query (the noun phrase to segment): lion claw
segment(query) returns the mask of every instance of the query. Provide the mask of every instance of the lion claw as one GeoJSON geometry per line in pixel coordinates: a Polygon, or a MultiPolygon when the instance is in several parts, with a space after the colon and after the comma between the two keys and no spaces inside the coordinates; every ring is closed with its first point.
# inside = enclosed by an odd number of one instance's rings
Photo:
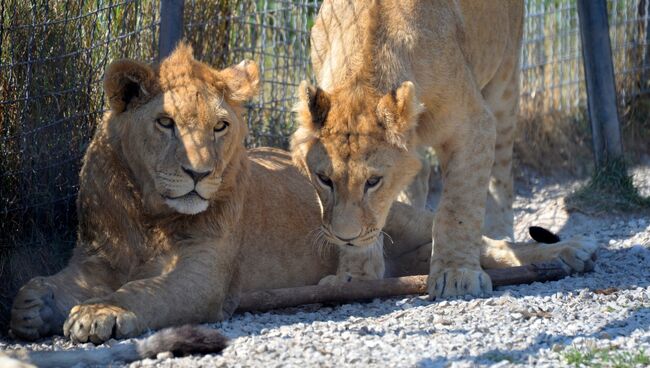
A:
{"type": "Polygon", "coordinates": [[[91,342],[95,344],[100,344],[108,340],[113,337],[118,339],[132,337],[138,335],[140,331],[137,325],[137,319],[135,314],[123,308],[108,304],[98,303],[92,304],[77,305],[71,310],[70,314],[63,327],[64,335],[70,338],[73,342],[80,343],[91,342]]]}
{"type": "Polygon", "coordinates": [[[492,293],[492,284],[489,275],[481,269],[465,268],[447,268],[438,270],[435,269],[430,272],[428,280],[428,291],[430,299],[467,295],[480,296],[488,295],[492,293]]]}

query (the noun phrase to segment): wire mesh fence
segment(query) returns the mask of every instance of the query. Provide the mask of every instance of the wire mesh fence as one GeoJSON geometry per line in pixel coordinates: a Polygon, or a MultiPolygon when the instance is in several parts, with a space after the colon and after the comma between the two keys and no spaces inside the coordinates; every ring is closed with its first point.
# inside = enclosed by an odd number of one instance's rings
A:
{"type": "MultiPolygon", "coordinates": [[[[515,145],[516,156],[521,161],[549,171],[562,167],[585,173],[587,168],[578,164],[590,159],[591,153],[590,129],[587,117],[587,100],[584,76],[577,4],[575,0],[526,0],[524,34],[521,63],[521,86],[519,132],[515,145]]],[[[648,102],[650,66],[650,35],[648,31],[649,0],[607,0],[613,63],[615,69],[619,109],[624,130],[624,145],[630,148],[645,145],[644,140],[649,138],[650,124],[645,117],[650,111],[648,102]]]]}
{"type": "Polygon", "coordinates": [[[68,211],[51,211],[47,208],[65,208],[74,195],[80,159],[91,136],[96,122],[104,108],[101,83],[104,66],[116,55],[127,55],[148,60],[154,55],[157,23],[156,18],[157,6],[152,2],[128,1],[90,4],[86,2],[68,1],[2,1],[0,8],[2,23],[0,31],[0,213],[5,216],[1,232],[10,236],[30,233],[23,230],[34,225],[42,226],[44,222],[55,228],[68,223],[68,211]]]}
{"type": "MultiPolygon", "coordinates": [[[[586,99],[577,6],[574,0],[527,0],[521,70],[521,83],[522,91],[520,103],[524,111],[536,114],[555,111],[568,111],[584,108],[586,99]]],[[[650,70],[649,35],[647,31],[648,19],[648,0],[608,0],[612,56],[616,72],[620,104],[625,104],[629,99],[649,91],[648,76],[650,70]]]]}
{"type": "MultiPolygon", "coordinates": [[[[75,240],[75,216],[74,203],[81,157],[106,106],[101,87],[103,71],[110,60],[125,57],[151,61],[157,58],[158,33],[160,26],[160,0],[0,0],[0,277],[11,274],[14,281],[0,285],[0,298],[5,298],[32,272],[19,262],[7,261],[17,254],[41,274],[57,267],[57,254],[68,252],[75,240]]],[[[285,147],[293,127],[291,115],[295,86],[310,73],[308,34],[319,5],[319,0],[224,0],[216,1],[186,0],[184,15],[185,36],[194,47],[197,58],[221,68],[247,58],[256,60],[261,68],[263,91],[249,106],[247,118],[251,133],[248,144],[252,146],[267,145],[285,147]]],[[[577,10],[573,0],[527,0],[521,83],[521,109],[523,115],[542,115],[558,112],[583,114],[586,99],[583,78],[577,10]]],[[[621,107],[634,97],[647,93],[650,62],[647,0],[609,0],[612,45],[621,107]]]]}
{"type": "Polygon", "coordinates": [[[296,88],[301,80],[310,75],[309,48],[309,31],[321,1],[313,0],[273,0],[262,1],[236,0],[222,1],[209,5],[207,10],[205,2],[193,0],[185,3],[185,37],[194,46],[196,57],[218,67],[223,67],[237,63],[245,58],[255,60],[260,66],[262,93],[248,105],[248,121],[250,133],[249,146],[266,146],[287,147],[288,136],[293,130],[291,111],[296,88]]]}

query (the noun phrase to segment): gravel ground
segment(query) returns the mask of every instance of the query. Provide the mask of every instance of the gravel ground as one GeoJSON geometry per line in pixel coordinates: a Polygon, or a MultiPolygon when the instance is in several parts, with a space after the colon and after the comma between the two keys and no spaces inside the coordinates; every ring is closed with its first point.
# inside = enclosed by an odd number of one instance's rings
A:
{"type": "MultiPolygon", "coordinates": [[[[222,354],[171,359],[164,356],[132,363],[131,367],[149,366],[168,367],[230,366],[299,367],[309,366],[454,367],[531,365],[546,367],[566,366],[575,361],[586,364],[610,366],[630,360],[640,366],[650,365],[650,222],[647,214],[624,215],[608,213],[590,215],[565,211],[563,198],[575,183],[557,183],[535,177],[517,186],[516,212],[517,236],[524,239],[527,226],[534,224],[546,226],[566,237],[576,234],[588,234],[601,243],[594,272],[553,282],[498,288],[491,298],[446,300],[432,303],[421,297],[375,300],[371,303],[336,306],[309,306],[270,313],[239,315],[215,326],[232,339],[230,345],[222,354]]],[[[650,165],[634,170],[635,179],[645,195],[650,195],[650,165]]],[[[25,346],[34,349],[66,349],[72,346],[61,337],[25,346]]],[[[0,342],[0,349],[15,348],[12,342],[0,342]]],[[[91,349],[91,343],[81,347],[91,349]]]]}

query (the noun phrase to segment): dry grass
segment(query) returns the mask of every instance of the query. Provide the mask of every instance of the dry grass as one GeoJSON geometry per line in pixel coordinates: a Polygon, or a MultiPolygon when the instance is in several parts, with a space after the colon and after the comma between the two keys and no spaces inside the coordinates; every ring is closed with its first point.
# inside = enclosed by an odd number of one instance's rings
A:
{"type": "Polygon", "coordinates": [[[592,158],[590,142],[590,131],[583,111],[575,111],[574,113],[558,112],[543,114],[532,113],[528,114],[522,113],[518,125],[514,148],[514,153],[517,166],[523,165],[534,168],[544,174],[548,175],[568,172],[573,175],[585,175],[592,158]]]}
{"type": "Polygon", "coordinates": [[[622,159],[618,159],[611,161],[596,169],[587,184],[575,192],[567,198],[567,203],[568,207],[585,213],[596,214],[603,212],[621,211],[630,212],[646,212],[650,211],[650,198],[642,197],[634,186],[632,177],[628,174],[626,162],[622,159]]]}

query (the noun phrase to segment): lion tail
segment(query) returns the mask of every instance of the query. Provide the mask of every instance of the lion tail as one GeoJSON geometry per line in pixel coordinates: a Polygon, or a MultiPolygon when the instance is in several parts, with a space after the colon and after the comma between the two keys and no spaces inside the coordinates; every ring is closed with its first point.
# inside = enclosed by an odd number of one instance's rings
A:
{"type": "Polygon", "coordinates": [[[15,367],[68,367],[80,363],[87,365],[107,365],[115,361],[119,361],[127,363],[146,358],[155,358],[159,353],[170,352],[175,356],[182,356],[192,354],[199,354],[220,353],[227,345],[227,339],[215,329],[194,325],[185,325],[178,327],[172,327],[161,330],[146,338],[133,342],[117,344],[111,347],[88,350],[52,351],[29,352],[23,351],[7,352],[10,357],[17,360],[15,367]]]}

